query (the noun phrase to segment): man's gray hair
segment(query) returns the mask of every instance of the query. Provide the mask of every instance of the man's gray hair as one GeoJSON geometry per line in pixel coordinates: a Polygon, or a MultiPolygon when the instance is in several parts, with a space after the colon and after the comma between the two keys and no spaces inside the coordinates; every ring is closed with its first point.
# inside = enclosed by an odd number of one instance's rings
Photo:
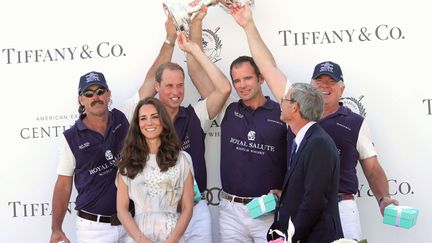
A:
{"type": "Polygon", "coordinates": [[[299,104],[300,112],[301,117],[310,121],[317,121],[321,118],[323,111],[324,104],[322,95],[320,91],[309,84],[305,83],[294,83],[291,87],[291,99],[299,104]]]}

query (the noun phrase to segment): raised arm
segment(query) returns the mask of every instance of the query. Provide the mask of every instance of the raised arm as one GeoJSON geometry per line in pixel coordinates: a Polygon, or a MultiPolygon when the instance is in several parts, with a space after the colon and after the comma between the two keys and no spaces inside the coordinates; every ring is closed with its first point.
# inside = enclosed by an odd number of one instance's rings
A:
{"type": "Polygon", "coordinates": [[[250,51],[252,56],[260,71],[263,77],[266,81],[274,96],[276,101],[280,102],[282,96],[284,95],[287,82],[287,78],[283,73],[277,66],[274,58],[262,39],[257,29],[253,19],[252,12],[247,2],[243,7],[236,5],[232,5],[231,9],[231,13],[236,21],[244,30],[246,34],[250,51]]]}
{"type": "MultiPolygon", "coordinates": [[[[187,62],[188,72],[192,82],[198,91],[202,98],[207,98],[210,94],[215,88],[213,84],[201,65],[191,54],[187,53],[187,62]]],[[[189,36],[192,42],[197,43],[202,50],[202,19],[206,16],[207,10],[207,6],[203,5],[200,10],[197,14],[192,20],[192,24],[189,32],[189,36]]]]}
{"type": "Polygon", "coordinates": [[[212,83],[215,88],[210,92],[207,98],[207,107],[209,118],[212,119],[219,113],[231,92],[231,85],[229,81],[226,77],[213,62],[211,62],[201,49],[199,45],[194,42],[192,42],[186,37],[184,33],[180,33],[178,40],[179,46],[182,50],[187,52],[192,55],[196,60],[203,68],[205,72],[210,79],[212,83]]]}
{"type": "Polygon", "coordinates": [[[160,49],[159,55],[156,58],[154,62],[148,71],[143,84],[139,89],[139,93],[140,99],[153,96],[156,94],[155,87],[156,80],[155,82],[156,71],[159,66],[164,63],[171,61],[177,36],[176,30],[173,24],[172,16],[169,16],[165,23],[166,34],[166,38],[163,44],[160,49]]]}

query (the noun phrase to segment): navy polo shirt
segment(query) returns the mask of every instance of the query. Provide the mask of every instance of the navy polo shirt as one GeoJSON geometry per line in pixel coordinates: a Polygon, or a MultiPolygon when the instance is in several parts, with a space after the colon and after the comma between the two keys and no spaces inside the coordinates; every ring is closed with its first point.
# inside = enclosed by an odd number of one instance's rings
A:
{"type": "Polygon", "coordinates": [[[194,170],[194,176],[201,193],[207,188],[207,178],[205,156],[205,144],[204,142],[205,134],[201,126],[200,120],[197,115],[193,107],[190,105],[187,107],[180,107],[177,115],[174,122],[174,126],[176,130],[177,134],[179,138],[182,143],[182,150],[186,151],[191,156],[194,170]]]}
{"type": "Polygon", "coordinates": [[[264,105],[254,110],[249,107],[244,105],[242,101],[231,103],[227,108],[221,123],[221,178],[223,190],[234,195],[246,197],[258,197],[269,192],[272,189],[281,189],[286,169],[287,147],[286,136],[287,131],[285,123],[280,120],[280,105],[266,97],[267,101],[264,105]]]}
{"type": "MultiPolygon", "coordinates": [[[[359,153],[357,149],[357,143],[359,136],[360,129],[364,120],[364,118],[353,112],[348,108],[341,105],[340,108],[334,113],[322,119],[317,123],[328,133],[335,143],[340,155],[340,172],[339,193],[345,193],[356,194],[358,190],[358,179],[356,173],[356,168],[359,158],[359,153]]],[[[288,136],[289,146],[291,146],[293,134],[290,129],[290,131],[288,136]]]]}
{"type": "Polygon", "coordinates": [[[74,156],[76,161],[76,165],[74,173],[74,181],[78,194],[76,201],[76,210],[84,210],[95,214],[110,215],[116,212],[116,191],[115,181],[117,170],[116,163],[129,127],[128,121],[125,115],[117,109],[113,109],[109,115],[108,127],[104,136],[92,130],[88,129],[82,121],[82,118],[78,119],[72,127],[64,132],[64,135],[74,156]]]}

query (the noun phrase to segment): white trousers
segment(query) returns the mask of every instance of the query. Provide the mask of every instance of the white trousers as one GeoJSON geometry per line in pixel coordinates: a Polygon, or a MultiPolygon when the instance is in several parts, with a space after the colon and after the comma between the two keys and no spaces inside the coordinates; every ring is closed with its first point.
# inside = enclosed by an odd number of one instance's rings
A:
{"type": "Polygon", "coordinates": [[[212,231],[211,216],[209,208],[207,204],[206,200],[200,200],[193,208],[193,213],[192,217],[184,234],[184,238],[187,243],[212,243],[213,239],[212,231]]]}
{"type": "Polygon", "coordinates": [[[274,218],[274,214],[273,213],[254,219],[249,216],[246,205],[242,204],[243,203],[232,202],[222,198],[219,205],[219,221],[220,237],[221,243],[252,243],[250,242],[259,243],[267,243],[267,233],[269,228],[273,222],[274,218]]]}
{"type": "Polygon", "coordinates": [[[77,217],[76,225],[77,243],[123,243],[126,237],[126,232],[121,225],[117,226],[113,226],[109,223],[105,223],[97,222],[77,217]]]}
{"type": "Polygon", "coordinates": [[[343,233],[345,238],[349,239],[362,240],[362,234],[361,229],[360,218],[358,208],[355,200],[343,200],[339,202],[339,210],[342,227],[343,233]]]}

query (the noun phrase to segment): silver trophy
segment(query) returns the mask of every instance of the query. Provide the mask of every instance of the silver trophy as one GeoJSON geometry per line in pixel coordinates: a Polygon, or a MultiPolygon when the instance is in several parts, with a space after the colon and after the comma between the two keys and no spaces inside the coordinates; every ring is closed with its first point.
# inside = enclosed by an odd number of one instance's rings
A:
{"type": "Polygon", "coordinates": [[[218,0],[219,3],[221,7],[225,9],[228,13],[230,13],[229,9],[232,4],[239,4],[240,6],[244,6],[247,1],[250,7],[251,5],[251,8],[254,4],[254,0],[218,0]]]}
{"type": "Polygon", "coordinates": [[[171,14],[173,17],[174,24],[177,31],[183,31],[188,32],[193,18],[200,10],[203,5],[210,6],[220,5],[222,7],[226,10],[229,10],[229,7],[233,4],[240,4],[242,7],[247,1],[251,7],[254,3],[254,0],[168,0],[163,3],[164,10],[167,16],[171,14]]]}

